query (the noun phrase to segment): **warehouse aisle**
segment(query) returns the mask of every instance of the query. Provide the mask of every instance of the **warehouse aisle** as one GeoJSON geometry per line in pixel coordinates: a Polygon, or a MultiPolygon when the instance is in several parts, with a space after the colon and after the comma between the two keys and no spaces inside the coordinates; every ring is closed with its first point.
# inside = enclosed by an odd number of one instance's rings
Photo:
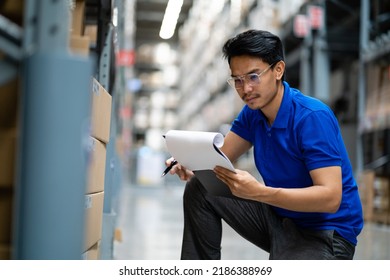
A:
{"type": "MultiPolygon", "coordinates": [[[[169,186],[149,187],[144,187],[125,184],[120,192],[117,224],[117,228],[121,230],[123,240],[114,242],[114,259],[125,260],[160,260],[165,259],[172,260],[179,259],[180,255],[182,228],[182,199],[183,185],[179,182],[172,181],[169,186]]],[[[376,224],[367,224],[359,238],[359,244],[354,259],[364,260],[375,259],[385,259],[390,260],[390,227],[376,224]]],[[[250,259],[268,259],[268,254],[259,249],[239,236],[228,226],[224,226],[224,231],[222,243],[222,260],[237,259],[243,260],[250,259]]]]}

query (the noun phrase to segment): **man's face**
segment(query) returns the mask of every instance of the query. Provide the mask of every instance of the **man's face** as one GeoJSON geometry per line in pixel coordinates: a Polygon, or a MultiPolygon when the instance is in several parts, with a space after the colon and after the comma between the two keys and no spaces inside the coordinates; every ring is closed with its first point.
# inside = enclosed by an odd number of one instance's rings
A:
{"type": "Polygon", "coordinates": [[[242,100],[252,109],[264,109],[271,104],[275,97],[277,92],[277,74],[273,67],[267,63],[263,62],[260,58],[244,55],[242,56],[236,56],[231,58],[230,62],[231,76],[234,79],[230,79],[229,83],[234,87],[242,100]]]}

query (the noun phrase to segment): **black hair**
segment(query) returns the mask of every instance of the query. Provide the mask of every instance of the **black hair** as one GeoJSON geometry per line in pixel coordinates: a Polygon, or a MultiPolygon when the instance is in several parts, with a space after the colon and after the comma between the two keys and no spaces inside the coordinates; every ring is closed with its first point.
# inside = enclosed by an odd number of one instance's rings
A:
{"type": "Polygon", "coordinates": [[[279,37],[267,31],[259,30],[255,30],[251,29],[243,32],[228,40],[224,45],[222,50],[223,52],[223,56],[227,59],[229,64],[232,57],[244,55],[254,56],[259,58],[266,63],[270,64],[270,65],[282,60],[284,62],[283,45],[279,37]]]}

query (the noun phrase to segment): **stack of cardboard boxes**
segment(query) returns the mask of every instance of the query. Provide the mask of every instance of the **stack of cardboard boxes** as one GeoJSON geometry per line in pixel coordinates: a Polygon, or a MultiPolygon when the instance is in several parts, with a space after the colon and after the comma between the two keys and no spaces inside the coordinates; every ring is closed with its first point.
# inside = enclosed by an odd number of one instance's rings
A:
{"type": "Polygon", "coordinates": [[[69,45],[70,51],[75,54],[84,55],[88,55],[90,48],[90,40],[89,36],[84,36],[84,29],[85,1],[83,0],[74,0],[74,6],[71,11],[71,21],[70,30],[69,45]]]}
{"type": "Polygon", "coordinates": [[[359,174],[358,185],[359,189],[359,193],[362,204],[363,212],[363,216],[365,221],[370,222],[372,221],[373,211],[373,203],[374,195],[373,188],[375,176],[375,172],[372,170],[365,170],[359,174]]]}
{"type": "Polygon", "coordinates": [[[389,128],[390,126],[390,64],[386,64],[384,61],[384,65],[373,64],[368,67],[367,82],[367,94],[366,103],[365,120],[364,124],[366,130],[382,129],[389,128]]]}
{"type": "MultiPolygon", "coordinates": [[[[19,93],[19,79],[16,77],[9,80],[0,82],[0,260],[11,258],[12,248],[12,238],[13,204],[15,192],[15,186],[14,177],[16,161],[16,150],[18,133],[17,122],[18,103],[19,93]]],[[[24,0],[6,0],[0,2],[0,14],[20,26],[22,25],[24,0]]],[[[0,52],[0,61],[5,59],[5,55],[0,52]]],[[[0,70],[0,75],[2,74],[0,70]]]]}
{"type": "MultiPolygon", "coordinates": [[[[93,78],[91,92],[92,96],[91,100],[92,104],[91,115],[91,127],[90,136],[87,143],[89,157],[86,192],[85,193],[85,236],[82,259],[99,259],[100,243],[102,232],[103,207],[104,203],[104,189],[106,162],[106,146],[109,140],[110,130],[111,106],[111,96],[97,80],[93,78]]],[[[94,44],[96,40],[96,27],[90,26],[85,24],[85,1],[81,0],[75,0],[71,16],[71,25],[69,47],[71,53],[88,57],[91,44],[94,44]]]]}
{"type": "Polygon", "coordinates": [[[97,24],[88,22],[85,21],[86,8],[86,4],[84,0],[75,0],[71,12],[70,36],[69,37],[69,48],[71,53],[81,55],[89,55],[91,47],[92,46],[96,45],[97,37],[97,24]]]}
{"type": "Polygon", "coordinates": [[[376,176],[374,181],[373,190],[374,195],[373,202],[373,221],[382,224],[390,224],[390,192],[389,187],[390,189],[389,179],[385,177],[381,176],[376,176]]]}
{"type": "Polygon", "coordinates": [[[111,108],[112,99],[110,95],[96,79],[93,79],[92,92],[91,128],[88,147],[89,153],[89,163],[87,185],[85,197],[85,238],[83,259],[99,259],[100,242],[102,233],[102,226],[104,195],[105,170],[106,162],[106,146],[109,141],[110,130],[111,108]]]}
{"type": "MultiPolygon", "coordinates": [[[[362,128],[368,137],[364,144],[365,156],[366,164],[371,164],[381,158],[389,157],[389,149],[390,145],[388,139],[390,124],[390,64],[384,60],[379,63],[370,63],[367,68],[367,84],[366,103],[364,118],[361,122],[362,128]]],[[[390,174],[389,163],[384,161],[372,170],[365,170],[360,177],[360,188],[365,220],[371,222],[383,224],[390,224],[390,174]]]]}
{"type": "Polygon", "coordinates": [[[11,259],[12,241],[12,231],[13,209],[13,204],[15,192],[15,182],[14,178],[16,159],[17,133],[17,108],[19,92],[18,89],[18,80],[16,78],[1,85],[0,86],[0,259],[11,259]]]}
{"type": "Polygon", "coordinates": [[[360,195],[362,203],[363,208],[364,220],[367,222],[371,222],[383,224],[390,224],[390,180],[385,177],[376,175],[374,170],[366,170],[361,173],[359,180],[359,185],[360,195]]]}

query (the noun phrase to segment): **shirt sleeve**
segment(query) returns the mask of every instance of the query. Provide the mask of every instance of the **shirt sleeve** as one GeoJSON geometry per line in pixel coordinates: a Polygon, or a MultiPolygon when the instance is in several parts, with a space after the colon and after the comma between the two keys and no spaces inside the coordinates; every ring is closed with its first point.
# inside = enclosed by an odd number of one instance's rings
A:
{"type": "Polygon", "coordinates": [[[319,168],[333,166],[341,166],[342,162],[340,148],[343,144],[341,134],[337,120],[331,112],[324,110],[311,112],[302,122],[300,128],[299,139],[301,148],[304,158],[308,170],[313,170],[319,168]]]}
{"type": "Polygon", "coordinates": [[[249,108],[245,105],[243,108],[236,118],[232,123],[231,131],[233,132],[242,138],[251,143],[253,143],[253,136],[251,132],[251,123],[252,122],[248,121],[252,119],[247,115],[250,114],[249,108]]]}

